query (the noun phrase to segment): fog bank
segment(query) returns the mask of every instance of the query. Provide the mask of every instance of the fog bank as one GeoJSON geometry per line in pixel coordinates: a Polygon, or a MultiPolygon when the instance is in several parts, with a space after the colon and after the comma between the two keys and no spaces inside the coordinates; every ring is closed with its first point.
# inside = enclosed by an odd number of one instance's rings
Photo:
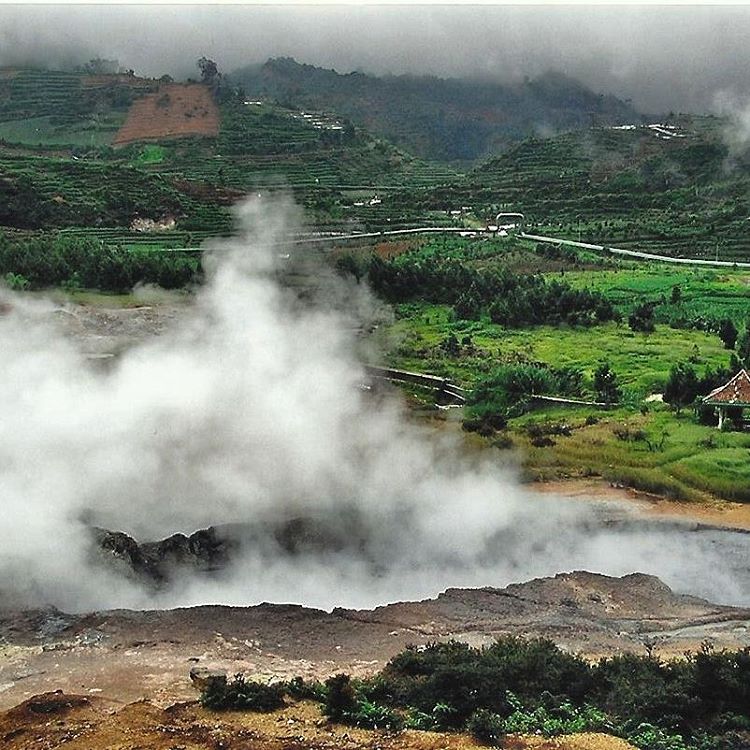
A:
{"type": "Polygon", "coordinates": [[[406,73],[516,81],[555,69],[577,78],[598,91],[632,99],[636,107],[647,112],[711,110],[717,90],[733,90],[750,95],[746,71],[750,62],[750,8],[743,6],[631,6],[589,5],[463,6],[241,5],[99,6],[0,5],[0,65],[41,65],[68,66],[98,56],[116,59],[144,75],[198,76],[194,61],[204,54],[216,60],[224,71],[277,56],[293,56],[301,62],[334,68],[343,73],[358,70],[375,74],[406,73]]]}

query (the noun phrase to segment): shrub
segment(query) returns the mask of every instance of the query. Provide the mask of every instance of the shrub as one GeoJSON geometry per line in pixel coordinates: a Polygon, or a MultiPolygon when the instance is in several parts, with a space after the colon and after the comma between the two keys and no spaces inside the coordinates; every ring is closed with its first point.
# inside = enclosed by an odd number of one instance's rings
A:
{"type": "Polygon", "coordinates": [[[286,692],[295,699],[308,699],[320,702],[325,701],[326,695],[326,688],[319,681],[307,681],[298,676],[289,681],[286,685],[286,692]]]}
{"type": "Polygon", "coordinates": [[[480,742],[490,745],[499,745],[505,733],[505,723],[502,717],[495,713],[486,709],[479,709],[472,714],[467,722],[466,727],[467,731],[476,739],[480,742]]]}
{"type": "Polygon", "coordinates": [[[693,367],[689,363],[679,362],[671,367],[663,395],[664,401],[668,403],[680,414],[682,408],[694,402],[701,390],[701,384],[693,367]]]}
{"type": "Polygon", "coordinates": [[[405,724],[403,716],[389,708],[378,704],[364,697],[359,697],[353,710],[344,714],[345,723],[364,728],[377,729],[386,729],[390,731],[399,731],[403,729],[405,724]]]}
{"type": "Polygon", "coordinates": [[[628,325],[633,331],[647,333],[651,333],[655,330],[654,315],[654,305],[650,303],[642,303],[634,309],[628,319],[628,325]]]}
{"type": "Polygon", "coordinates": [[[663,662],[653,656],[623,655],[602,659],[596,665],[560,650],[551,641],[504,637],[491,646],[479,649],[454,641],[407,649],[393,658],[377,677],[355,682],[346,675],[333,676],[325,685],[325,713],[335,720],[359,726],[397,730],[404,725],[420,729],[466,729],[482,742],[498,744],[503,736],[512,733],[563,734],[598,730],[620,735],[642,750],[740,750],[750,746],[750,648],[732,652],[716,652],[707,645],[698,654],[687,654],[685,659],[663,662]]]}
{"type": "Polygon", "coordinates": [[[610,731],[614,728],[604,713],[592,706],[577,707],[565,700],[557,705],[553,700],[547,705],[541,705],[531,711],[527,710],[514,695],[508,695],[508,701],[515,709],[504,721],[505,733],[532,734],[541,734],[548,737],[565,734],[593,731],[610,731]]]}
{"type": "Polygon", "coordinates": [[[58,235],[44,235],[30,240],[12,240],[0,234],[0,272],[10,284],[23,278],[23,288],[40,288],[57,285],[65,285],[72,288],[95,288],[110,291],[128,291],[139,282],[155,283],[165,288],[179,288],[196,282],[200,276],[199,260],[187,256],[168,253],[131,252],[92,240],[58,235]]]}
{"type": "Polygon", "coordinates": [[[467,411],[467,418],[464,429],[489,434],[505,427],[508,416],[523,412],[529,399],[534,395],[578,395],[581,389],[582,373],[574,368],[551,368],[538,363],[506,364],[498,368],[477,384],[470,396],[467,411]]]}
{"type": "Polygon", "coordinates": [[[593,387],[598,401],[609,404],[618,403],[622,397],[622,391],[619,386],[616,374],[612,371],[607,362],[601,362],[595,371],[593,381],[593,387]]]}
{"type": "Polygon", "coordinates": [[[366,695],[363,684],[355,685],[348,674],[338,674],[328,679],[325,684],[324,714],[334,721],[365,728],[380,729],[387,729],[391,731],[400,731],[404,726],[405,722],[403,716],[390,708],[377,702],[366,695]]]}
{"type": "Polygon", "coordinates": [[[265,712],[272,711],[284,705],[285,686],[281,683],[269,685],[253,681],[246,681],[243,674],[239,673],[231,681],[221,680],[211,680],[201,695],[201,702],[204,707],[215,710],[249,710],[265,712]]]}
{"type": "Polygon", "coordinates": [[[355,692],[350,676],[346,674],[341,673],[330,678],[325,682],[326,694],[324,706],[324,714],[334,721],[344,721],[347,717],[355,712],[357,707],[355,692]]]}
{"type": "Polygon", "coordinates": [[[10,289],[20,291],[28,289],[30,285],[29,280],[22,275],[11,272],[5,273],[4,279],[5,283],[10,289]]]}

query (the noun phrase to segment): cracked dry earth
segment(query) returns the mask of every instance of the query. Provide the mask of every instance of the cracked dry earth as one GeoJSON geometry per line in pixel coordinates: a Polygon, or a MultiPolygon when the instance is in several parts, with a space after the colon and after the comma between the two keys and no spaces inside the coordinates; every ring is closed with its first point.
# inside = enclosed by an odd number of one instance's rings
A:
{"type": "MultiPolygon", "coordinates": [[[[549,637],[562,647],[593,656],[628,651],[643,652],[645,642],[656,642],[656,652],[666,656],[697,648],[708,637],[719,647],[750,646],[750,610],[716,605],[694,597],[676,594],[654,577],[638,574],[616,578],[578,572],[496,589],[450,589],[435,599],[394,604],[366,611],[335,610],[331,613],[296,606],[265,604],[248,608],[208,606],[162,611],[113,611],[71,616],[57,611],[0,612],[0,711],[0,745],[11,750],[64,747],[68,750],[108,748],[215,748],[252,750],[256,748],[475,748],[466,736],[408,732],[397,735],[327,725],[313,704],[296,703],[271,714],[210,714],[198,706],[188,670],[197,665],[266,680],[296,676],[325,678],[342,670],[360,676],[375,672],[407,645],[454,638],[480,645],[506,633],[549,637]]],[[[570,750],[624,750],[628,744],[599,734],[554,740],[512,739],[506,747],[570,750]]]]}

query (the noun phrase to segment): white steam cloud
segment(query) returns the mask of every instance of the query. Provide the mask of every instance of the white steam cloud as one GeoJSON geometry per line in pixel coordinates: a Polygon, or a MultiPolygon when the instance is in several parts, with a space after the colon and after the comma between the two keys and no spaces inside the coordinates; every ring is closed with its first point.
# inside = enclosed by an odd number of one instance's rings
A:
{"type": "MultiPolygon", "coordinates": [[[[398,599],[431,596],[449,586],[502,585],[534,576],[581,568],[615,574],[639,571],[657,574],[678,588],[732,602],[750,602],[750,585],[741,569],[747,556],[747,536],[733,535],[729,541],[673,529],[607,528],[595,505],[577,505],[524,492],[509,473],[487,458],[467,457],[458,439],[430,434],[410,423],[395,401],[376,401],[359,387],[363,380],[350,319],[330,302],[304,303],[277,281],[278,242],[297,219],[292,203],[255,200],[241,207],[242,237],[215,243],[205,261],[208,279],[188,311],[167,334],[134,344],[106,371],[88,359],[71,337],[62,335],[51,319],[52,304],[4,292],[10,309],[0,316],[0,588],[5,606],[55,605],[67,610],[184,605],[213,602],[249,604],[267,600],[322,606],[368,606],[398,599]],[[143,541],[223,523],[255,528],[300,517],[318,519],[346,544],[295,555],[285,554],[273,540],[250,544],[222,574],[186,576],[159,594],[152,593],[92,560],[90,525],[123,531],[143,541]]],[[[352,285],[350,307],[370,305],[366,292],[352,285]]]]}
{"type": "Polygon", "coordinates": [[[729,150],[730,160],[746,153],[750,144],[750,97],[740,95],[734,91],[725,89],[716,93],[714,100],[714,108],[716,112],[726,118],[726,124],[723,129],[723,138],[729,150]]]}

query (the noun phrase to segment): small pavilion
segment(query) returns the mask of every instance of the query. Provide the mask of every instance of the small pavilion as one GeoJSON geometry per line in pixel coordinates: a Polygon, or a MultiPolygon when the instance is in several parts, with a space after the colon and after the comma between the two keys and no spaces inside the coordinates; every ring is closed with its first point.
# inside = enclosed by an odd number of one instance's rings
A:
{"type": "Polygon", "coordinates": [[[718,429],[722,428],[729,410],[750,408],[750,376],[746,369],[742,369],[725,384],[715,389],[702,399],[704,404],[715,407],[718,414],[718,429]]]}

